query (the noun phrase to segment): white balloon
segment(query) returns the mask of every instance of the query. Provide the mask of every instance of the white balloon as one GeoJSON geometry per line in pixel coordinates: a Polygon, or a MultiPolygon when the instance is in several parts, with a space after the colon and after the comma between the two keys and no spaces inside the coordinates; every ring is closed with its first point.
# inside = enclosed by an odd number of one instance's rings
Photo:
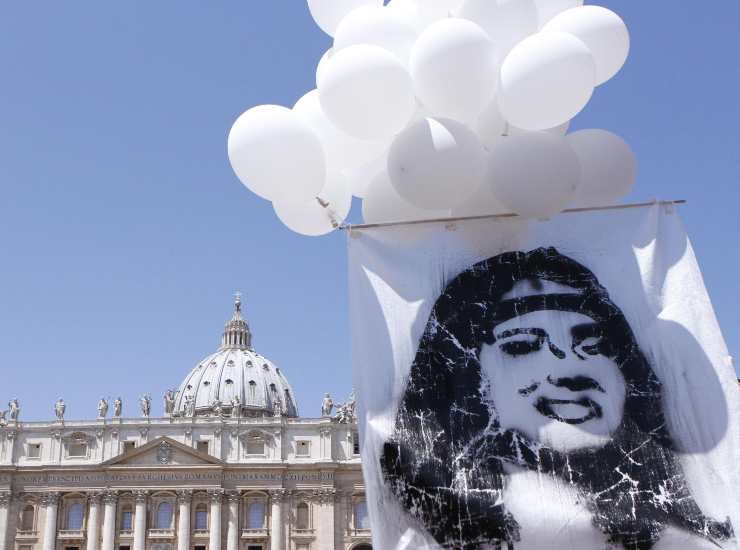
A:
{"type": "Polygon", "coordinates": [[[449,17],[457,11],[463,0],[392,0],[388,3],[387,8],[391,9],[402,16],[420,32],[433,23],[441,19],[449,17]]]}
{"type": "Polygon", "coordinates": [[[554,17],[560,13],[566,10],[583,5],[583,0],[534,0],[537,7],[539,19],[539,27],[541,28],[554,17]]]}
{"type": "Polygon", "coordinates": [[[373,223],[396,222],[443,218],[448,216],[448,210],[427,210],[416,207],[404,200],[397,192],[390,181],[387,172],[383,171],[376,175],[368,187],[362,205],[363,219],[365,223],[373,223]]]}
{"type": "Polygon", "coordinates": [[[451,209],[451,217],[461,217],[484,216],[508,213],[510,212],[494,195],[490,185],[487,185],[485,181],[466,201],[451,209]]]}
{"type": "Polygon", "coordinates": [[[498,78],[498,61],[494,46],[487,34],[475,23],[463,19],[449,18],[434,23],[423,32],[412,49],[410,66],[416,94],[425,107],[436,116],[470,122],[482,111],[494,95],[498,78]]]}
{"type": "Polygon", "coordinates": [[[327,173],[332,174],[338,174],[353,171],[384,154],[390,146],[390,140],[376,141],[361,140],[353,137],[336,128],[326,116],[321,107],[317,90],[313,90],[302,97],[293,107],[293,111],[301,117],[314,131],[321,141],[326,155],[327,173]]]}
{"type": "Polygon", "coordinates": [[[316,196],[324,186],[326,175],[325,155],[320,140],[309,126],[297,114],[282,106],[265,105],[252,108],[241,115],[232,126],[228,138],[228,155],[232,168],[243,184],[258,195],[269,200],[300,200],[316,196]]]}
{"type": "Polygon", "coordinates": [[[383,6],[383,0],[308,0],[308,6],[311,14],[315,21],[322,30],[331,36],[333,36],[342,19],[355,9],[364,6],[372,5],[379,6],[383,6]]]}
{"type": "Polygon", "coordinates": [[[369,186],[378,175],[383,172],[387,173],[387,148],[382,154],[363,165],[351,171],[346,172],[346,175],[350,190],[354,196],[361,198],[365,197],[369,186]]]}
{"type": "Polygon", "coordinates": [[[316,71],[316,85],[318,88],[318,83],[320,76],[323,72],[328,62],[334,54],[334,48],[329,48],[323,55],[319,61],[316,71]]]}
{"type": "Polygon", "coordinates": [[[561,125],[571,119],[585,107],[593,94],[596,72],[594,60],[589,49],[581,40],[570,34],[553,32],[536,34],[524,40],[511,51],[502,64],[498,104],[504,117],[513,125],[528,130],[540,130],[561,125]]]}
{"type": "MultiPolygon", "coordinates": [[[[476,122],[475,130],[485,149],[489,152],[493,151],[501,139],[506,139],[506,137],[518,135],[529,132],[529,130],[522,129],[508,123],[501,114],[497,103],[494,99],[488,106],[479,116],[476,122]]],[[[566,134],[571,122],[569,120],[561,125],[551,128],[542,131],[562,136],[566,134]]]]}
{"type": "Polygon", "coordinates": [[[539,23],[537,8],[533,0],[464,0],[458,12],[459,17],[473,21],[482,27],[489,35],[499,49],[500,54],[504,55],[519,42],[528,36],[537,32],[539,23]]]}
{"type": "Polygon", "coordinates": [[[409,126],[392,142],[388,157],[388,173],[395,190],[408,202],[423,209],[448,209],[462,202],[480,186],[485,172],[485,154],[476,135],[462,123],[449,119],[426,118],[409,126]]]}
{"type": "Polygon", "coordinates": [[[542,132],[530,132],[502,140],[490,156],[486,182],[492,189],[495,196],[502,204],[513,212],[527,218],[547,218],[565,209],[572,201],[575,196],[581,180],[581,167],[577,156],[564,137],[542,132]]]}
{"type": "Polygon", "coordinates": [[[320,75],[318,86],[321,105],[328,118],[340,129],[353,136],[363,139],[377,139],[388,138],[400,131],[412,117],[416,108],[416,104],[411,77],[400,61],[392,54],[377,45],[354,45],[337,52],[333,55],[320,75]]]}
{"type": "Polygon", "coordinates": [[[508,129],[507,121],[502,116],[496,100],[492,100],[489,104],[481,113],[478,117],[475,126],[475,130],[480,140],[483,147],[489,152],[493,151],[500,140],[505,137],[508,129]]]}
{"type": "Polygon", "coordinates": [[[582,183],[578,190],[574,205],[578,207],[601,206],[614,204],[630,192],[636,179],[636,158],[630,146],[620,137],[605,130],[592,129],[579,131],[568,135],[566,139],[578,156],[582,169],[582,183]]]}
{"type": "Polygon", "coordinates": [[[305,201],[282,201],[273,203],[274,210],[279,219],[290,229],[298,233],[309,236],[317,236],[329,233],[337,228],[347,217],[351,208],[351,195],[345,181],[339,177],[333,176],[328,179],[324,188],[317,197],[305,201]]]}
{"type": "Polygon", "coordinates": [[[338,51],[349,46],[360,44],[371,44],[380,46],[396,56],[407,67],[412,46],[418,35],[417,30],[402,16],[395,11],[381,6],[366,6],[355,10],[342,20],[336,32],[334,40],[334,50],[338,51]]]}
{"type": "MultiPolygon", "coordinates": [[[[550,133],[559,136],[565,136],[570,126],[571,122],[572,121],[568,121],[558,126],[546,129],[539,131],[550,133]]],[[[531,132],[531,130],[526,130],[509,124],[507,135],[510,136],[520,135],[521,134],[531,132]]]]}
{"type": "Polygon", "coordinates": [[[568,10],[558,15],[543,27],[542,32],[566,32],[574,35],[583,41],[592,52],[596,65],[596,85],[602,84],[616,75],[625,63],[629,53],[630,45],[630,39],[629,32],[625,23],[617,14],[610,10],[602,7],[589,5],[568,10]]]}

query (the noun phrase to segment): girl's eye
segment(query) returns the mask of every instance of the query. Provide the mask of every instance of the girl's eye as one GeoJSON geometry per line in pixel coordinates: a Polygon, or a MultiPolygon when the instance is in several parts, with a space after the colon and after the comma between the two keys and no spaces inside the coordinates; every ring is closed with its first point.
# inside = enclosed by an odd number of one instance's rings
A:
{"type": "Polygon", "coordinates": [[[504,342],[500,344],[501,351],[511,356],[518,356],[527,354],[541,350],[542,341],[538,338],[533,340],[521,340],[504,342]]]}
{"type": "Polygon", "coordinates": [[[586,354],[594,356],[602,353],[601,346],[602,343],[600,338],[590,337],[581,342],[578,347],[586,354]]]}

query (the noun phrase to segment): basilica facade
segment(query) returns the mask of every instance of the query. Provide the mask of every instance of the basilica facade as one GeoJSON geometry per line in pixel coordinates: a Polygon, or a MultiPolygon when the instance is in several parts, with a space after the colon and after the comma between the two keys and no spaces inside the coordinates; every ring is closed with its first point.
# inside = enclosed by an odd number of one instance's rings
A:
{"type": "Polygon", "coordinates": [[[0,550],[371,550],[371,541],[361,468],[353,397],[335,411],[327,394],[318,417],[300,417],[297,403],[284,372],[253,349],[250,329],[242,314],[238,297],[232,319],[226,324],[220,349],[197,364],[176,390],[164,395],[165,417],[152,417],[150,396],[141,396],[138,418],[124,418],[120,398],[111,403],[101,398],[98,418],[88,421],[66,420],[64,401],[56,403],[56,419],[46,422],[23,422],[20,403],[15,399],[0,417],[0,550]]]}

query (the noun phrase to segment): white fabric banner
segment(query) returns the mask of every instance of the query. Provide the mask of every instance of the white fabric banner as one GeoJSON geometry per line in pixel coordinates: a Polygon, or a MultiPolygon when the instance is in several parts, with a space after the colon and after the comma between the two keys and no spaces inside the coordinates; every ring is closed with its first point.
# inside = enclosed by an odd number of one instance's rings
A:
{"type": "Polygon", "coordinates": [[[351,229],[349,236],[350,287],[354,374],[358,397],[364,474],[375,548],[382,549],[653,549],[736,548],[740,529],[740,396],[737,379],[689,242],[673,205],[655,205],[641,208],[562,214],[550,221],[528,223],[514,219],[467,220],[462,222],[351,229]]]}

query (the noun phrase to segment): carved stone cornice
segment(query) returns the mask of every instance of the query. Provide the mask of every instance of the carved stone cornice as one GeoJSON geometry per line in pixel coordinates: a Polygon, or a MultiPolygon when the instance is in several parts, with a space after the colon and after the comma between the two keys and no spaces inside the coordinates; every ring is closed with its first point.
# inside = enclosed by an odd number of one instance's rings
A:
{"type": "Polygon", "coordinates": [[[106,505],[110,504],[114,505],[117,504],[119,496],[117,491],[105,491],[103,494],[103,501],[106,505]]]}
{"type": "Polygon", "coordinates": [[[208,494],[210,499],[212,503],[217,504],[221,503],[225,492],[224,489],[219,488],[217,489],[212,489],[208,490],[208,494]]]}
{"type": "Polygon", "coordinates": [[[12,499],[12,493],[9,491],[0,491],[0,507],[8,507],[12,499]]]}
{"type": "Polygon", "coordinates": [[[146,504],[148,499],[149,491],[147,490],[134,490],[133,493],[135,500],[136,504],[146,504]]]}
{"type": "Polygon", "coordinates": [[[277,489],[273,489],[269,491],[270,499],[275,503],[279,503],[287,500],[291,494],[291,491],[284,489],[281,488],[277,489]]]}
{"type": "Polygon", "coordinates": [[[242,496],[240,491],[236,490],[232,491],[228,491],[226,494],[229,503],[239,502],[241,500],[242,496]]]}
{"type": "Polygon", "coordinates": [[[183,504],[189,504],[192,500],[193,494],[193,490],[180,490],[176,491],[178,503],[183,504]]]}

